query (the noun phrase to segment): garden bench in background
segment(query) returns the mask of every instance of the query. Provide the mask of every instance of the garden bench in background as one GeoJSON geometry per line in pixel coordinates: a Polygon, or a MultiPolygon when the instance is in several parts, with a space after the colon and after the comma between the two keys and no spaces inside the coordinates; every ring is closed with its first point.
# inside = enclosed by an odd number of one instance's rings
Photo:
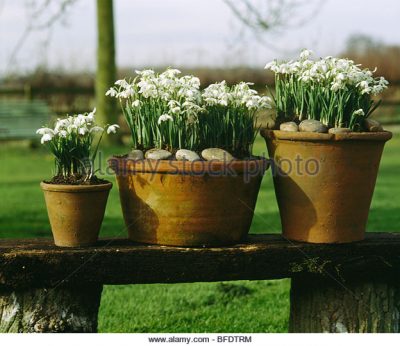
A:
{"type": "Polygon", "coordinates": [[[95,332],[97,328],[97,315],[103,285],[162,283],[206,282],[232,280],[266,280],[286,278],[292,278],[290,298],[291,302],[289,331],[294,332],[397,332],[399,328],[400,287],[399,282],[400,258],[400,233],[370,233],[365,241],[350,244],[322,245],[289,242],[278,235],[252,235],[243,244],[218,248],[185,248],[135,244],[127,240],[101,240],[95,247],[81,248],[57,248],[48,240],[0,240],[0,332],[49,332],[53,331],[72,332],[95,332]]]}
{"type": "Polygon", "coordinates": [[[0,140],[31,139],[37,139],[36,130],[50,121],[50,110],[48,106],[44,101],[38,100],[27,100],[23,99],[21,100],[0,100],[0,140]]]}

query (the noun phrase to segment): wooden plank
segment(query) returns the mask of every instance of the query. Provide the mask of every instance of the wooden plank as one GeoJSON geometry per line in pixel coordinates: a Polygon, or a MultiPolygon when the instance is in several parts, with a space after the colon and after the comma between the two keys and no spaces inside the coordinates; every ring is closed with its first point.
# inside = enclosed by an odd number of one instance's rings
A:
{"type": "Polygon", "coordinates": [[[199,282],[235,280],[277,279],[308,275],[320,277],[324,276],[341,280],[348,280],[375,277],[400,278],[400,233],[369,233],[365,241],[350,244],[322,245],[290,242],[277,235],[268,234],[250,236],[247,241],[237,245],[217,248],[186,248],[136,244],[124,239],[100,240],[96,246],[85,248],[56,248],[50,240],[0,240],[0,286],[13,287],[52,287],[65,284],[83,283],[114,284],[199,282]]]}

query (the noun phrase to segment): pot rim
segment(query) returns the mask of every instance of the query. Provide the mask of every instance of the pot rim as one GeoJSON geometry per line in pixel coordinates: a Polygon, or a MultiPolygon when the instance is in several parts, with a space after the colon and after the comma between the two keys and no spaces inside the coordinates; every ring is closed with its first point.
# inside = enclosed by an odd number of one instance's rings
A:
{"type": "Polygon", "coordinates": [[[229,162],[213,160],[207,161],[188,161],[166,160],[154,160],[150,159],[138,160],[136,161],[127,157],[119,157],[113,156],[108,161],[109,166],[116,174],[133,172],[146,173],[158,173],[181,174],[188,174],[217,173],[230,171],[240,174],[250,173],[263,175],[265,171],[269,168],[270,164],[268,159],[261,157],[257,157],[257,159],[247,160],[234,160],[229,162]]]}
{"type": "Polygon", "coordinates": [[[295,141],[309,141],[313,142],[322,141],[329,141],[333,142],[342,141],[352,141],[356,140],[365,141],[382,141],[386,142],[392,138],[392,132],[388,131],[374,132],[361,132],[339,133],[335,134],[325,133],[303,132],[292,132],[276,130],[261,129],[260,134],[266,139],[286,140],[295,141]]]}
{"type": "Polygon", "coordinates": [[[81,193],[92,192],[103,191],[107,191],[111,189],[113,185],[111,182],[107,181],[108,182],[104,184],[88,185],[77,185],[57,184],[53,184],[45,183],[44,181],[40,182],[40,186],[43,191],[68,192],[78,193],[83,192],[81,193]]]}

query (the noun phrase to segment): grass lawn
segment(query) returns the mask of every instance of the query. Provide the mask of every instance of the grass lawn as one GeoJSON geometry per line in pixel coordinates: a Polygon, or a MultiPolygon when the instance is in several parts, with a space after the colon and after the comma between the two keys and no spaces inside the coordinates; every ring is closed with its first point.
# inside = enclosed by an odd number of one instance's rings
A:
{"type": "MultiPolygon", "coordinates": [[[[105,332],[287,332],[289,305],[289,280],[277,281],[245,281],[225,283],[197,283],[193,284],[106,286],[104,288],[99,318],[99,331],[105,332]]],[[[20,145],[0,143],[0,190],[1,194],[0,207],[0,238],[50,237],[50,231],[43,196],[38,182],[51,176],[52,158],[43,148],[32,150],[20,145]]],[[[368,226],[368,231],[397,231],[400,227],[400,186],[399,182],[400,164],[400,135],[396,134],[386,147],[383,158],[371,210],[368,226]]],[[[252,233],[279,232],[280,222],[270,172],[264,177],[251,230],[252,233]]],[[[109,199],[101,235],[122,237],[126,234],[120,208],[117,187],[113,188],[109,199]]],[[[111,153],[125,153],[127,148],[107,148],[102,157],[107,158],[111,153]]],[[[265,151],[265,144],[259,139],[256,143],[254,152],[259,154],[265,151]]],[[[115,181],[111,174],[107,179],[115,181]]],[[[101,166],[106,167],[104,158],[101,166]]]]}

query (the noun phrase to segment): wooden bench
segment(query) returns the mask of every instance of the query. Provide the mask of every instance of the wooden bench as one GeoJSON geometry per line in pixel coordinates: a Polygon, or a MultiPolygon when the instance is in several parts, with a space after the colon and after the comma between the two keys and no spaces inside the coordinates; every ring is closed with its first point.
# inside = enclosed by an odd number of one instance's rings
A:
{"type": "Polygon", "coordinates": [[[48,105],[44,102],[40,100],[23,100],[0,100],[0,140],[31,139],[38,139],[38,136],[35,131],[49,122],[50,118],[50,111],[48,105]]]}
{"type": "Polygon", "coordinates": [[[233,246],[217,248],[184,248],[134,244],[127,240],[116,239],[102,240],[94,247],[82,248],[57,248],[48,240],[0,240],[0,332],[95,332],[97,328],[97,317],[103,285],[199,282],[235,280],[266,280],[286,278],[292,278],[290,298],[291,302],[289,331],[294,332],[397,332],[399,328],[400,287],[399,282],[400,258],[400,233],[370,233],[364,241],[352,244],[330,245],[319,245],[289,242],[278,235],[251,235],[245,243],[233,246]]]}

